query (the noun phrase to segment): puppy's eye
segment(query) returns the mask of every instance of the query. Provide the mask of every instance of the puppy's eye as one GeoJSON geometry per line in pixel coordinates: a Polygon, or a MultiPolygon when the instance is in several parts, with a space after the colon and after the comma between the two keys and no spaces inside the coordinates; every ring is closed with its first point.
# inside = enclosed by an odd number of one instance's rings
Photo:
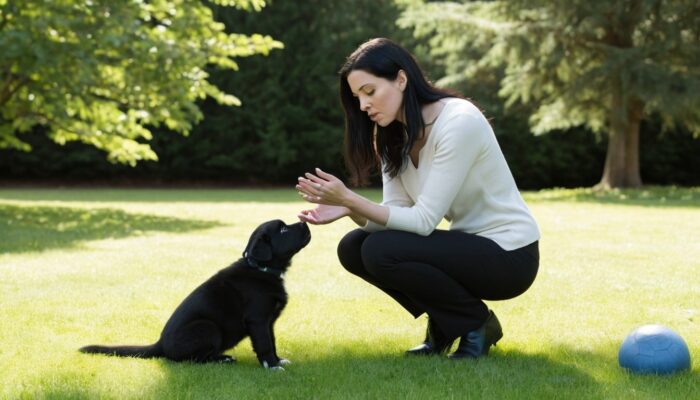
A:
{"type": "Polygon", "coordinates": [[[284,226],[280,229],[280,233],[282,234],[287,232],[288,230],[289,229],[285,226],[284,226]]]}

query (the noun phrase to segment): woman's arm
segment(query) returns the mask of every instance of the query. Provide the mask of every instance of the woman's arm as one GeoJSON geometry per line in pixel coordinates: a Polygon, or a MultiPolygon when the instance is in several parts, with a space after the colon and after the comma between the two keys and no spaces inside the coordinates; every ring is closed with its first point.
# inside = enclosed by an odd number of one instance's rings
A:
{"type": "Polygon", "coordinates": [[[384,179],[384,203],[377,204],[347,189],[343,183],[333,176],[317,169],[315,175],[306,173],[306,178],[300,178],[298,188],[305,200],[317,204],[347,207],[347,215],[354,215],[361,220],[357,223],[371,221],[363,227],[370,231],[387,228],[429,235],[445,215],[465,180],[467,174],[475,163],[484,147],[484,141],[492,132],[489,124],[478,111],[457,113],[447,121],[443,129],[435,139],[435,153],[431,163],[427,179],[415,202],[408,196],[399,179],[384,179]]]}
{"type": "MultiPolygon", "coordinates": [[[[454,110],[452,115],[441,124],[440,131],[433,131],[434,153],[432,160],[423,160],[423,164],[428,161],[429,167],[425,181],[416,199],[415,204],[409,207],[391,207],[387,228],[391,229],[411,232],[426,236],[433,232],[436,227],[445,216],[457,195],[463,188],[467,176],[487,148],[486,143],[493,133],[488,122],[475,107],[472,109],[454,110]]],[[[488,179],[486,176],[473,179],[488,179]]]]}

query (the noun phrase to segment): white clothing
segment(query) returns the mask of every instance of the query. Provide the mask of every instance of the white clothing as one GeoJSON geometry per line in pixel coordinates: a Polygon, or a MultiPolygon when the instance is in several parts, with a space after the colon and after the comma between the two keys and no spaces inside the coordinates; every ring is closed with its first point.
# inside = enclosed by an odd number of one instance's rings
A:
{"type": "Polygon", "coordinates": [[[537,224],[521,196],[494,134],[492,127],[478,108],[467,100],[456,98],[440,99],[444,106],[434,124],[425,144],[419,154],[419,163],[417,168],[409,158],[405,168],[393,179],[383,172],[383,205],[389,208],[389,218],[385,227],[369,220],[363,229],[370,232],[385,229],[406,231],[428,236],[445,217],[450,223],[450,230],[457,230],[486,237],[494,241],[505,250],[514,250],[539,240],[540,234],[537,224]]]}

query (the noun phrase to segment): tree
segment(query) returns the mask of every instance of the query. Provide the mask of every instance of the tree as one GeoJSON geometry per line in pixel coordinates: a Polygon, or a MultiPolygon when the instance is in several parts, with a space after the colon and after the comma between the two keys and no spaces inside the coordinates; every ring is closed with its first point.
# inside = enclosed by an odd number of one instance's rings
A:
{"type": "MultiPolygon", "coordinates": [[[[194,129],[190,137],[177,139],[177,143],[165,143],[161,165],[172,164],[168,171],[170,177],[185,176],[198,179],[222,179],[247,183],[272,182],[295,182],[298,175],[315,167],[319,167],[342,174],[343,114],[338,95],[338,71],[346,56],[361,43],[372,37],[381,36],[397,37],[399,29],[394,25],[400,11],[391,0],[307,0],[303,1],[271,0],[262,12],[245,14],[218,7],[214,8],[216,18],[226,24],[227,28],[246,33],[261,29],[285,43],[285,50],[272,53],[267,59],[253,57],[241,61],[241,72],[233,74],[212,71],[212,81],[224,90],[235,88],[246,104],[232,111],[208,101],[201,105],[207,118],[194,129]],[[189,164],[183,165],[183,149],[188,150],[189,164]]],[[[410,32],[403,31],[404,36],[410,37],[410,32]]]]}
{"type": "Polygon", "coordinates": [[[456,62],[449,80],[469,79],[484,69],[503,68],[500,93],[510,106],[516,102],[537,104],[530,119],[532,130],[537,133],[583,125],[596,132],[607,131],[608,145],[603,174],[598,186],[602,188],[633,187],[642,185],[639,164],[639,129],[642,119],[656,116],[663,122],[662,129],[669,130],[681,125],[696,137],[700,135],[700,3],[693,0],[623,0],[609,2],[528,0],[493,1],[453,3],[404,0],[406,8],[400,20],[402,26],[413,27],[418,36],[433,35],[434,55],[456,62]],[[480,58],[466,58],[479,53],[480,58]]]}
{"type": "MultiPolygon", "coordinates": [[[[0,139],[0,148],[32,149],[20,136],[36,126],[43,126],[55,142],[80,141],[106,151],[111,161],[134,164],[140,160],[158,158],[146,141],[151,139],[151,129],[162,125],[173,131],[187,134],[202,116],[196,101],[209,97],[224,105],[238,105],[241,101],[210,83],[206,67],[210,66],[231,70],[237,69],[236,57],[264,54],[283,45],[268,36],[224,33],[224,24],[214,21],[211,9],[201,0],[118,1],[108,0],[0,0],[0,139]]],[[[258,11],[264,6],[264,0],[211,0],[214,4],[258,11]]]]}

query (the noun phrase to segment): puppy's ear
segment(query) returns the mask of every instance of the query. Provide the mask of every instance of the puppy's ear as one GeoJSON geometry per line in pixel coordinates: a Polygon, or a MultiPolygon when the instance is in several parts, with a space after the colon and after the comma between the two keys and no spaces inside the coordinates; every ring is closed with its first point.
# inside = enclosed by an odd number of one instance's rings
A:
{"type": "Polygon", "coordinates": [[[269,234],[263,233],[252,240],[252,243],[250,243],[249,247],[246,251],[247,256],[249,256],[257,260],[263,261],[267,261],[272,260],[272,253],[271,238],[269,234]]]}

